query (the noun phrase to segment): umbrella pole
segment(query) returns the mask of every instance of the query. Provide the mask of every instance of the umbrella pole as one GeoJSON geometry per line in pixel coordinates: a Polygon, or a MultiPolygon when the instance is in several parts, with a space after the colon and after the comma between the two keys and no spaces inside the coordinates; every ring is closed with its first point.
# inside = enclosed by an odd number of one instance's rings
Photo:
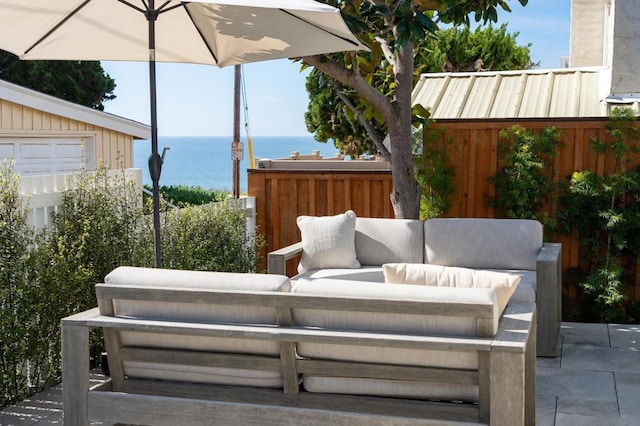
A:
{"type": "Polygon", "coordinates": [[[162,251],[160,231],[160,206],[159,183],[162,165],[162,159],[158,152],[157,104],[156,89],[155,43],[155,24],[158,14],[155,9],[154,0],[150,0],[146,15],[148,21],[149,35],[149,71],[150,93],[151,129],[151,154],[149,158],[149,168],[152,181],[153,191],[153,214],[155,257],[155,268],[162,268],[162,251]]]}

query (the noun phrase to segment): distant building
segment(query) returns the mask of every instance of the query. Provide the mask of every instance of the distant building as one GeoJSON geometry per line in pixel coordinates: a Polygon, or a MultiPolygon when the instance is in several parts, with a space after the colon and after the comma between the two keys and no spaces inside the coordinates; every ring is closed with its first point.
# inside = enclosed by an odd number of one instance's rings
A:
{"type": "Polygon", "coordinates": [[[151,136],[149,126],[130,120],[76,104],[4,81],[0,79],[0,159],[15,159],[15,170],[23,175],[52,174],[78,171],[81,167],[87,170],[93,170],[101,159],[112,168],[118,167],[120,162],[125,168],[133,168],[133,140],[138,139],[147,139],[151,136]]]}

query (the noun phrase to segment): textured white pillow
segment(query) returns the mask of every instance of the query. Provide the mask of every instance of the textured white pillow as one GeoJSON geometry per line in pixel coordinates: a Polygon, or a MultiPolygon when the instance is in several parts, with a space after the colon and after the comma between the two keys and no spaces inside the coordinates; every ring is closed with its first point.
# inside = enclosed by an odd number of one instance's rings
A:
{"type": "Polygon", "coordinates": [[[301,216],[297,218],[297,225],[300,230],[303,250],[301,259],[297,269],[299,273],[314,269],[339,268],[359,268],[360,264],[356,258],[355,245],[355,226],[356,216],[354,212],[350,210],[344,213],[333,216],[301,216]]]}
{"type": "Polygon", "coordinates": [[[501,315],[522,277],[517,275],[504,272],[500,272],[426,264],[389,263],[383,265],[383,271],[386,283],[411,284],[444,287],[483,288],[490,288],[495,290],[498,301],[498,308],[501,315]]]}

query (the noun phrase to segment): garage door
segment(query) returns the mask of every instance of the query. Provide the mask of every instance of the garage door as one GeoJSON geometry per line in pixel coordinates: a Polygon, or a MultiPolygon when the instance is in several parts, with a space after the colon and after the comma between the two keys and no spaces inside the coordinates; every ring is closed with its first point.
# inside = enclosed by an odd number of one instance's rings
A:
{"type": "Polygon", "coordinates": [[[81,168],[88,170],[94,170],[96,166],[95,153],[95,143],[93,137],[33,138],[7,137],[0,137],[0,159],[15,159],[14,170],[24,175],[49,174],[76,172],[81,168]]]}

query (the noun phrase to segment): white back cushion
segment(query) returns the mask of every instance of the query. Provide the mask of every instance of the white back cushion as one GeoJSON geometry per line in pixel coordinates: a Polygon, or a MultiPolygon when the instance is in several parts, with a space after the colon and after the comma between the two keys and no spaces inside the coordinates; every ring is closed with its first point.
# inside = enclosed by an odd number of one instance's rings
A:
{"type": "Polygon", "coordinates": [[[357,217],[355,231],[355,247],[357,258],[361,265],[372,266],[379,266],[385,263],[401,262],[416,263],[422,263],[424,259],[424,247],[423,224],[420,220],[357,217]]]}
{"type": "Polygon", "coordinates": [[[513,219],[431,219],[426,221],[424,225],[425,241],[425,263],[447,266],[455,266],[469,268],[494,269],[513,269],[536,270],[536,259],[543,243],[543,229],[541,223],[535,220],[513,219]]]}

